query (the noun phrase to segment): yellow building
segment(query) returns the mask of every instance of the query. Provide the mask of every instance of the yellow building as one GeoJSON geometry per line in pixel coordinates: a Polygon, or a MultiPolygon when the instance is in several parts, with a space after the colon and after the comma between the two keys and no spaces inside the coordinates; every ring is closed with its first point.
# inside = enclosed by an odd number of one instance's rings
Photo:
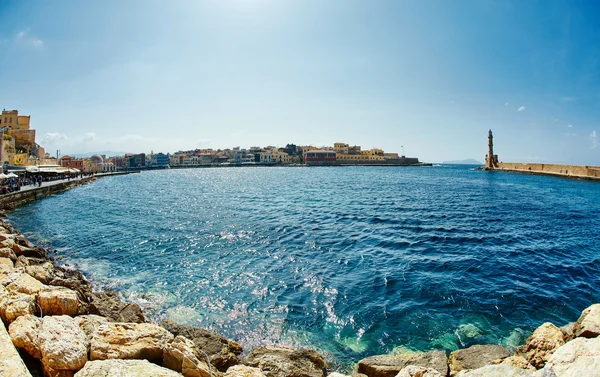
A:
{"type": "Polygon", "coordinates": [[[45,150],[36,143],[36,131],[30,128],[31,116],[19,115],[18,110],[6,110],[4,109],[0,115],[0,128],[4,129],[4,139],[2,145],[2,161],[6,161],[12,164],[19,165],[32,163],[44,158],[45,150]]]}

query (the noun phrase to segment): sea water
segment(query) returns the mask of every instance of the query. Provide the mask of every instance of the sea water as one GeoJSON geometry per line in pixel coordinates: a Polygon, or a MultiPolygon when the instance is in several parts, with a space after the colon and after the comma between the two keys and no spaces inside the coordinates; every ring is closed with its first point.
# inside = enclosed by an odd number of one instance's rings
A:
{"type": "Polygon", "coordinates": [[[240,342],[246,350],[269,343],[318,349],[338,369],[347,368],[365,356],[392,352],[401,353],[438,349],[450,351],[481,342],[516,347],[538,326],[547,320],[559,325],[576,320],[583,309],[600,299],[600,183],[508,173],[479,171],[467,166],[441,166],[433,167],[333,167],[213,168],[152,171],[107,178],[25,206],[9,214],[8,218],[33,241],[56,250],[59,263],[79,268],[99,289],[115,288],[126,300],[142,304],[152,321],[170,320],[211,329],[240,342]]]}

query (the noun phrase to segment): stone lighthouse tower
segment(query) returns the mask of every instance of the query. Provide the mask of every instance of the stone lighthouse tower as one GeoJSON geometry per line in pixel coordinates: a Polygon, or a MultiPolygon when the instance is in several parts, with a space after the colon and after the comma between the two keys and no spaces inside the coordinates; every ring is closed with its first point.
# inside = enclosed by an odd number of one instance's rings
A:
{"type": "Polygon", "coordinates": [[[497,165],[498,161],[498,157],[494,154],[493,145],[493,135],[491,130],[490,128],[488,135],[488,153],[486,157],[486,169],[494,169],[497,165]]]}

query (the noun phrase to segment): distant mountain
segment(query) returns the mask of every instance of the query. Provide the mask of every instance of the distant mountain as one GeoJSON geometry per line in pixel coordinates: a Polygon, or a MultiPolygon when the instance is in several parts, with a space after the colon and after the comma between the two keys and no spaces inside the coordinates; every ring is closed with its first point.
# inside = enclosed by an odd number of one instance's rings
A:
{"type": "Polygon", "coordinates": [[[96,154],[103,155],[107,157],[118,156],[122,156],[126,153],[124,152],[110,151],[100,151],[96,152],[83,153],[71,154],[67,154],[70,156],[76,158],[82,158],[89,157],[96,154]]]}
{"type": "Polygon", "coordinates": [[[472,159],[468,159],[464,160],[448,161],[441,162],[444,164],[452,164],[471,165],[483,165],[483,163],[479,161],[472,159]]]}

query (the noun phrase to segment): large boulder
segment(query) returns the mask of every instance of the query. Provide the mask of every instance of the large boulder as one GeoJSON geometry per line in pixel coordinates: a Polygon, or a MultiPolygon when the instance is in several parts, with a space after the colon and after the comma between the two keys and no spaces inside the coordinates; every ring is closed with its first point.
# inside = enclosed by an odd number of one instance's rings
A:
{"type": "Polygon", "coordinates": [[[8,247],[0,247],[0,257],[9,259],[14,262],[15,261],[17,260],[17,257],[12,248],[8,247]]]}
{"type": "Polygon", "coordinates": [[[404,368],[411,365],[435,369],[444,376],[448,376],[448,360],[444,351],[431,351],[426,353],[412,353],[393,355],[381,355],[373,356],[360,360],[358,366],[358,372],[364,374],[369,377],[394,377],[404,368]]]}
{"type": "Polygon", "coordinates": [[[12,343],[10,338],[3,323],[0,320],[0,376],[13,377],[32,377],[22,360],[12,343]]]}
{"type": "Polygon", "coordinates": [[[38,292],[37,301],[44,315],[67,315],[74,316],[79,312],[80,304],[77,292],[65,287],[48,286],[38,292]]]}
{"type": "Polygon", "coordinates": [[[23,272],[13,272],[6,277],[2,282],[8,292],[15,292],[33,295],[37,294],[40,290],[44,288],[44,284],[43,284],[36,279],[32,277],[28,274],[23,272]]]}
{"type": "Polygon", "coordinates": [[[594,338],[600,335],[600,304],[594,304],[583,311],[580,317],[574,326],[573,331],[575,336],[577,337],[594,338]]]}
{"type": "Polygon", "coordinates": [[[400,371],[396,377],[443,377],[440,372],[432,368],[428,368],[411,365],[406,367],[400,371]]]}
{"type": "Polygon", "coordinates": [[[13,261],[11,259],[4,257],[0,254],[0,282],[5,280],[8,275],[14,272],[15,272],[13,261]]]}
{"type": "Polygon", "coordinates": [[[68,373],[81,369],[88,360],[88,353],[89,343],[85,334],[77,325],[72,317],[66,316],[47,316],[43,318],[38,334],[38,338],[42,359],[42,364],[47,374],[60,375],[64,371],[68,373]]]}
{"type": "Polygon", "coordinates": [[[244,363],[249,366],[261,369],[267,377],[322,377],[326,376],[327,363],[323,357],[313,350],[303,349],[296,350],[289,348],[274,346],[267,346],[257,348],[252,350],[244,363]]]}
{"type": "Polygon", "coordinates": [[[29,314],[33,314],[36,312],[35,303],[35,296],[17,292],[12,292],[5,289],[4,286],[0,285],[0,318],[6,323],[10,323],[16,319],[17,317],[29,314]]]}
{"type": "Polygon", "coordinates": [[[473,370],[460,372],[456,377],[533,377],[535,372],[519,368],[516,368],[512,366],[504,364],[499,364],[497,365],[487,365],[483,367],[473,370]]]}
{"type": "Polygon", "coordinates": [[[83,331],[87,337],[90,342],[94,335],[97,331],[99,326],[103,323],[108,322],[108,319],[104,317],[96,315],[82,315],[74,318],[75,322],[83,331]]]}
{"type": "Polygon", "coordinates": [[[540,373],[540,377],[569,377],[596,376],[600,375],[600,338],[586,339],[588,338],[576,338],[556,350],[550,357],[545,367],[540,373]]]}
{"type": "Polygon", "coordinates": [[[194,345],[192,341],[182,336],[176,336],[172,342],[164,348],[163,366],[172,370],[179,372],[185,377],[211,377],[209,366],[205,360],[204,356],[201,356],[194,345]]]}
{"type": "Polygon", "coordinates": [[[542,368],[552,353],[559,347],[565,344],[564,340],[564,336],[561,330],[551,323],[547,322],[536,329],[523,346],[519,347],[515,353],[516,356],[522,356],[533,366],[538,369],[542,368]]]}
{"type": "Polygon", "coordinates": [[[455,351],[451,353],[449,358],[450,376],[453,377],[463,370],[470,370],[479,368],[491,363],[492,361],[506,358],[510,356],[509,352],[504,347],[497,345],[475,345],[468,348],[455,351]]]}
{"type": "MultiPolygon", "coordinates": [[[[72,268],[60,266],[54,266],[48,285],[59,286],[65,287],[73,290],[79,293],[81,298],[87,303],[92,299],[92,287],[90,282],[78,271],[72,268]]],[[[99,314],[97,313],[89,313],[92,314],[99,314]]]]}
{"type": "Polygon", "coordinates": [[[266,377],[260,369],[247,366],[243,365],[237,365],[229,368],[223,377],[266,377]]]}
{"type": "Polygon", "coordinates": [[[52,262],[45,258],[28,258],[23,256],[19,256],[15,266],[23,268],[25,272],[35,278],[41,282],[45,284],[49,284],[53,277],[54,265],[52,262]]]}
{"type": "Polygon", "coordinates": [[[112,359],[110,360],[102,360],[90,361],[79,371],[73,376],[78,377],[162,377],[182,377],[179,373],[159,366],[151,363],[146,360],[124,360],[112,359]]]}
{"type": "Polygon", "coordinates": [[[140,324],[132,323],[119,323],[107,322],[99,325],[97,330],[92,337],[90,348],[90,356],[91,360],[119,359],[146,359],[154,362],[161,363],[163,358],[163,351],[167,344],[173,340],[174,336],[169,332],[163,328],[152,324],[144,323],[140,324]]]}
{"type": "Polygon", "coordinates": [[[127,304],[120,300],[117,293],[114,291],[109,290],[104,292],[93,292],[91,302],[89,308],[89,313],[99,315],[105,317],[114,322],[144,323],[146,320],[141,308],[136,304],[127,304]]]}
{"type": "Polygon", "coordinates": [[[25,315],[19,317],[9,325],[9,335],[15,347],[23,349],[34,358],[39,359],[42,357],[38,338],[40,328],[42,321],[40,318],[32,315],[25,315]]]}
{"type": "Polygon", "coordinates": [[[204,329],[191,326],[180,325],[169,320],[161,323],[161,326],[177,336],[180,335],[192,340],[197,349],[205,353],[209,356],[211,364],[215,366],[218,370],[223,372],[227,371],[229,367],[240,363],[239,356],[242,352],[242,347],[236,342],[204,329]]]}

